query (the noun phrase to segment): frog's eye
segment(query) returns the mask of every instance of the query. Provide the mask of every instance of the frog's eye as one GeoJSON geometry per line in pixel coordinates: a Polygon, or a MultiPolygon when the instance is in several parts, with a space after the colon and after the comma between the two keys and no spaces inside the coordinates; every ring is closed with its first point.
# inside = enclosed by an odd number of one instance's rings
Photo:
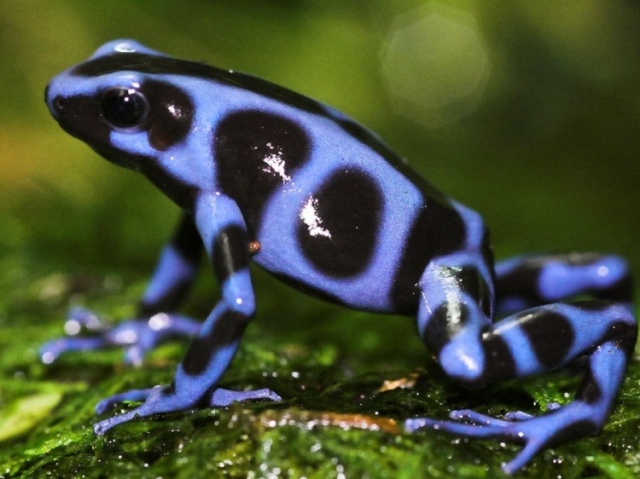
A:
{"type": "Polygon", "coordinates": [[[114,87],[106,90],[102,93],[101,100],[101,109],[105,119],[113,126],[119,128],[131,128],[139,125],[146,119],[149,109],[148,103],[144,95],[136,89],[123,87],[114,87]]]}

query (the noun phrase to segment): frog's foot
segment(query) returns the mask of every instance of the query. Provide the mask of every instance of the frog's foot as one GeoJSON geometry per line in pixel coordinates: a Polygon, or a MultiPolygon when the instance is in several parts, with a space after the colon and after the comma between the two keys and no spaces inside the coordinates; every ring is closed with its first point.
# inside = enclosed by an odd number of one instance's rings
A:
{"type": "Polygon", "coordinates": [[[94,425],[94,432],[100,436],[113,427],[139,417],[148,416],[154,414],[181,411],[207,405],[211,407],[224,407],[236,402],[265,399],[277,402],[282,400],[279,395],[268,389],[262,389],[250,391],[235,391],[221,388],[217,388],[205,398],[198,400],[180,395],[175,392],[173,387],[164,387],[158,386],[150,389],[140,390],[133,390],[112,396],[101,401],[95,406],[98,414],[104,413],[123,401],[144,401],[142,405],[121,415],[115,416],[99,422],[94,425]]]}
{"type": "Polygon", "coordinates": [[[427,428],[468,437],[490,438],[526,444],[513,460],[503,465],[503,470],[510,475],[525,465],[543,448],[575,438],[594,434],[600,430],[606,418],[601,411],[580,400],[576,400],[570,404],[562,407],[552,406],[550,411],[538,417],[520,412],[510,413],[506,416],[509,420],[499,419],[468,410],[453,411],[450,415],[451,419],[468,421],[468,423],[421,418],[405,420],[405,429],[409,432],[427,428]]]}
{"type": "Polygon", "coordinates": [[[52,364],[63,352],[103,349],[113,347],[125,347],[125,362],[129,364],[140,365],[146,353],[154,348],[160,343],[172,337],[191,337],[196,335],[201,324],[187,317],[175,314],[158,313],[149,318],[129,320],[112,327],[110,327],[96,315],[84,309],[74,308],[70,312],[65,325],[66,336],[46,343],[41,347],[39,352],[42,361],[46,364],[52,364]]]}
{"type": "MultiPolygon", "coordinates": [[[[469,421],[479,423],[481,424],[492,418],[489,416],[483,415],[470,410],[453,411],[452,414],[457,412],[460,417],[451,417],[455,419],[465,419],[469,421]],[[479,419],[476,420],[471,420],[472,415],[479,419]]],[[[526,421],[534,418],[537,416],[521,411],[513,411],[511,412],[507,412],[504,416],[507,421],[526,421]]],[[[547,413],[562,408],[561,404],[553,402],[551,402],[546,405],[547,413]]]]}

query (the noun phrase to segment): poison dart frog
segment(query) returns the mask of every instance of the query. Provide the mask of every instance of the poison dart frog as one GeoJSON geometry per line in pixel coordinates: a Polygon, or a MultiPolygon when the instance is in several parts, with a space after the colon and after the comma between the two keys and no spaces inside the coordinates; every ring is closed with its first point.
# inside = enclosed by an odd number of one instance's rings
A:
{"type": "MultiPolygon", "coordinates": [[[[104,44],[86,61],[57,75],[46,88],[46,104],[63,130],[85,142],[110,162],[142,173],[183,210],[176,232],[163,250],[135,318],[89,336],[60,338],[43,346],[40,357],[49,364],[63,352],[123,345],[128,363],[139,363],[146,352],[168,336],[183,335],[194,337],[170,385],[121,393],[99,402],[96,412],[103,413],[122,401],[138,401],[143,404],[123,414],[99,421],[93,429],[98,434],[138,417],[205,406],[224,407],[235,401],[281,398],[272,390],[234,391],[219,386],[256,308],[249,261],[296,288],[353,309],[413,316],[421,339],[447,375],[465,386],[476,387],[559,368],[579,357],[586,357],[584,378],[572,402],[565,405],[553,404],[540,417],[514,411],[499,419],[468,410],[452,411],[450,419],[407,418],[404,430],[434,429],[457,435],[523,443],[524,449],[502,468],[511,474],[548,445],[599,432],[609,415],[636,342],[637,326],[631,311],[632,280],[625,260],[606,254],[526,255],[494,263],[488,232],[479,214],[444,195],[418,175],[377,136],[334,109],[282,87],[246,74],[170,57],[127,39],[104,44]],[[222,296],[202,324],[175,312],[193,281],[202,250],[209,256],[222,296]],[[574,301],[573,296],[590,294],[593,299],[574,301]]],[[[70,319],[89,328],[95,317],[92,312],[73,310],[70,319]]]]}

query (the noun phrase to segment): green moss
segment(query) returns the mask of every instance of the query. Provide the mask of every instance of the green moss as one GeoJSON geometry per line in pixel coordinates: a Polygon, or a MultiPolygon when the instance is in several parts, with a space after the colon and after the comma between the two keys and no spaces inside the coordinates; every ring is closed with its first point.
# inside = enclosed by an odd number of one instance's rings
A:
{"type": "MultiPolygon", "coordinates": [[[[537,412],[551,401],[567,402],[579,380],[565,371],[494,387],[471,394],[456,387],[429,361],[413,365],[384,356],[392,349],[383,347],[376,361],[365,365],[357,356],[370,354],[370,345],[345,348],[342,328],[351,314],[327,308],[329,327],[322,327],[322,346],[318,347],[312,326],[306,336],[294,331],[289,335],[270,334],[270,326],[282,326],[277,319],[260,318],[250,328],[232,368],[223,380],[229,388],[270,387],[283,396],[283,403],[252,403],[214,410],[190,411],[126,423],[102,437],[94,436],[91,425],[98,419],[92,408],[101,398],[124,390],[169,382],[185,346],[177,342],[154,351],[142,369],[122,367],[120,351],[69,354],[50,367],[39,366],[35,346],[61,333],[55,321],[61,309],[42,306],[41,291],[34,287],[15,305],[9,304],[7,314],[22,310],[21,326],[3,330],[3,354],[0,360],[4,380],[0,381],[1,416],[0,477],[134,477],[269,477],[339,478],[494,477],[501,474],[499,465],[517,453],[519,446],[464,439],[433,433],[404,434],[400,425],[403,418],[423,414],[445,418],[451,409],[469,407],[495,415],[517,408],[537,412]],[[396,366],[394,371],[382,365],[388,361],[396,366]]],[[[640,466],[637,444],[640,427],[638,379],[640,368],[634,361],[614,415],[600,436],[578,440],[541,453],[519,477],[634,477],[640,466]]],[[[92,297],[98,310],[108,310],[110,304],[130,302],[140,287],[97,293],[94,281],[85,282],[83,291],[77,278],[66,278],[62,290],[75,283],[76,295],[92,297]]],[[[388,334],[384,319],[368,319],[372,344],[383,343],[388,334]]],[[[33,282],[46,290],[49,281],[33,282]]],[[[388,324],[401,326],[391,317],[388,324]]],[[[355,313],[353,322],[363,319],[355,313]]]]}

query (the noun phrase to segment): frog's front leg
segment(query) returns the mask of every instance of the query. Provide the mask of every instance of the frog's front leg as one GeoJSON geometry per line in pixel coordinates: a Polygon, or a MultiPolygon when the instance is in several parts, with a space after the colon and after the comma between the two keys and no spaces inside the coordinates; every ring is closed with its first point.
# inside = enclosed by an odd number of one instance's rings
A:
{"type": "Polygon", "coordinates": [[[562,366],[581,356],[588,356],[585,376],[572,402],[536,417],[519,414],[508,415],[506,421],[467,411],[453,411],[452,419],[468,419],[471,424],[422,418],[410,419],[405,424],[407,431],[429,428],[472,437],[497,438],[526,444],[518,456],[503,467],[506,472],[511,473],[523,466],[543,447],[599,432],[610,412],[636,341],[637,327],[634,318],[624,305],[607,301],[580,301],[539,306],[508,317],[496,323],[484,314],[478,292],[485,290],[490,278],[484,266],[477,260],[459,264],[459,259],[453,257],[450,262],[429,265],[421,280],[423,298],[419,308],[418,326],[424,341],[437,358],[446,373],[466,385],[475,387],[498,381],[541,372],[562,366]]]}
{"type": "Polygon", "coordinates": [[[102,401],[96,409],[101,412],[124,400],[145,400],[142,405],[122,415],[113,417],[96,424],[94,429],[99,435],[114,426],[140,416],[183,410],[199,406],[227,406],[233,402],[254,399],[281,400],[278,395],[269,390],[243,391],[233,391],[216,387],[236,352],[245,328],[255,312],[255,304],[249,269],[249,249],[244,221],[236,203],[225,196],[212,193],[201,195],[196,204],[195,221],[214,268],[215,274],[221,288],[222,297],[202,325],[177,370],[172,384],[167,387],[131,391],[102,401]]]}
{"type": "Polygon", "coordinates": [[[48,364],[53,362],[62,352],[74,350],[93,350],[111,347],[125,346],[125,362],[138,366],[147,352],[163,341],[172,337],[195,336],[201,323],[175,313],[189,289],[197,272],[198,265],[202,250],[202,242],[190,215],[184,212],[171,242],[162,251],[157,267],[140,303],[135,319],[122,322],[113,327],[106,326],[98,316],[87,310],[76,308],[71,310],[65,326],[68,336],[44,344],[39,351],[42,361],[48,364]]]}

